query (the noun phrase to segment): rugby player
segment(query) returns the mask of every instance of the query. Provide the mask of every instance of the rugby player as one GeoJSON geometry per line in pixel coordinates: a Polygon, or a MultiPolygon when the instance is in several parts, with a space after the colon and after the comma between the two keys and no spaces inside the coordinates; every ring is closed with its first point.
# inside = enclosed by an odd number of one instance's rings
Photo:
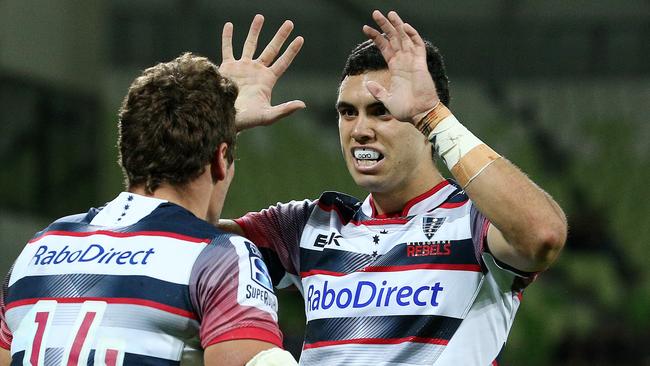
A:
{"type": "MultiPolygon", "coordinates": [[[[304,296],[307,322],[300,365],[493,365],[504,345],[521,300],[523,289],[555,260],[565,242],[567,227],[563,211],[549,196],[516,167],[470,132],[449,110],[448,82],[441,55],[395,12],[371,14],[380,30],[364,25],[363,32],[370,39],[353,50],[346,62],[336,104],[341,147],[348,170],[356,183],[370,193],[363,201],[338,192],[324,192],[318,199],[282,203],[233,221],[223,220],[218,225],[256,241],[271,267],[275,286],[296,285],[304,296]],[[453,180],[443,178],[432,159],[432,148],[453,175],[453,180]]],[[[222,43],[224,58],[230,65],[226,75],[254,90],[251,63],[232,63],[232,26],[225,25],[222,43]],[[249,75],[246,81],[237,75],[249,75]]],[[[242,98],[237,101],[252,114],[270,103],[270,89],[261,87],[258,94],[267,96],[267,103],[248,103],[242,98]]],[[[261,23],[255,19],[248,38],[255,42],[261,23]]],[[[241,126],[248,127],[268,123],[259,118],[241,126]]]]}
{"type": "MultiPolygon", "coordinates": [[[[132,83],[120,109],[118,142],[121,166],[126,178],[127,190],[102,207],[59,219],[33,237],[13,265],[0,293],[0,365],[170,365],[189,364],[224,365],[291,365],[296,363],[289,353],[282,350],[282,336],[277,324],[277,302],[266,267],[256,246],[245,238],[221,231],[206,221],[218,220],[234,172],[235,114],[236,85],[220,74],[217,67],[207,59],[186,53],[170,62],[159,64],[146,70],[132,83]]],[[[281,56],[280,65],[274,65],[278,78],[302,45],[301,37],[281,56]]]]}

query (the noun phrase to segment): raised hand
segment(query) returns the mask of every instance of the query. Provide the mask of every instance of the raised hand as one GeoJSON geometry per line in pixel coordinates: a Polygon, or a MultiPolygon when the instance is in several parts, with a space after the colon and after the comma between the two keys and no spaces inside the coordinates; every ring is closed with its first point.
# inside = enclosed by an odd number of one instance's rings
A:
{"type": "Polygon", "coordinates": [[[281,55],[277,57],[283,45],[293,29],[293,23],[288,20],[283,23],[267,46],[257,58],[253,59],[257,46],[258,38],[265,18],[258,14],[253,18],[243,49],[241,58],[236,60],[233,55],[232,39],[233,33],[233,24],[229,22],[224,25],[222,36],[222,62],[219,68],[220,73],[234,81],[239,89],[239,94],[236,100],[235,105],[237,111],[236,124],[238,131],[263,125],[268,125],[300,109],[305,108],[305,103],[299,100],[290,101],[275,106],[271,105],[272,90],[276,82],[288,68],[304,43],[304,39],[298,35],[281,55]]]}
{"type": "Polygon", "coordinates": [[[367,87],[371,94],[385,106],[396,119],[406,122],[418,123],[422,117],[438,103],[439,99],[437,95],[435,85],[427,69],[425,43],[416,30],[409,23],[404,23],[397,13],[393,11],[389,12],[387,17],[376,9],[371,16],[385,35],[370,26],[364,25],[363,31],[378,47],[387,63],[391,78],[388,90],[375,81],[367,82],[367,87]]]}

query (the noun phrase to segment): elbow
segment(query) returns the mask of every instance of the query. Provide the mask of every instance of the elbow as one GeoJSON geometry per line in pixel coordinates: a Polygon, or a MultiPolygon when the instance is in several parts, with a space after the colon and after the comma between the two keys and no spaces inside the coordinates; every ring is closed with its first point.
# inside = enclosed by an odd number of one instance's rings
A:
{"type": "Polygon", "coordinates": [[[559,220],[553,224],[548,223],[534,230],[533,237],[530,242],[531,243],[530,250],[531,261],[537,272],[547,269],[556,260],[566,241],[568,228],[566,222],[559,220]]]}

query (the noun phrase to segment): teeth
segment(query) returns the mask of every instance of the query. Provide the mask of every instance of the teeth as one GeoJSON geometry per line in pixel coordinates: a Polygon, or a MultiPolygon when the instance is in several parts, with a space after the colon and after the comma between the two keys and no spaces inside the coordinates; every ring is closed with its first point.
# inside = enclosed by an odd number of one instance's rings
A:
{"type": "Polygon", "coordinates": [[[358,160],[357,164],[360,166],[372,166],[378,163],[377,162],[376,160],[358,160]]]}
{"type": "Polygon", "coordinates": [[[380,157],[380,153],[376,151],[368,149],[355,149],[354,151],[354,155],[356,159],[361,160],[378,160],[380,157]]]}

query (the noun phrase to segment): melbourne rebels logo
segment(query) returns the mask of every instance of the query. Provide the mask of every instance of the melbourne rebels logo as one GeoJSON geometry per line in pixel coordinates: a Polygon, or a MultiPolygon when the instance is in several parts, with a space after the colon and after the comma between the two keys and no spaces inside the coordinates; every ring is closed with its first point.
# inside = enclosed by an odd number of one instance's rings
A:
{"type": "Polygon", "coordinates": [[[249,251],[249,257],[251,269],[251,274],[252,280],[268,290],[273,291],[273,286],[270,277],[269,272],[262,258],[262,254],[256,246],[249,242],[245,242],[246,246],[249,251]]]}
{"type": "Polygon", "coordinates": [[[434,217],[424,216],[423,218],[422,229],[427,239],[431,240],[437,231],[445,221],[445,217],[434,217]]]}

